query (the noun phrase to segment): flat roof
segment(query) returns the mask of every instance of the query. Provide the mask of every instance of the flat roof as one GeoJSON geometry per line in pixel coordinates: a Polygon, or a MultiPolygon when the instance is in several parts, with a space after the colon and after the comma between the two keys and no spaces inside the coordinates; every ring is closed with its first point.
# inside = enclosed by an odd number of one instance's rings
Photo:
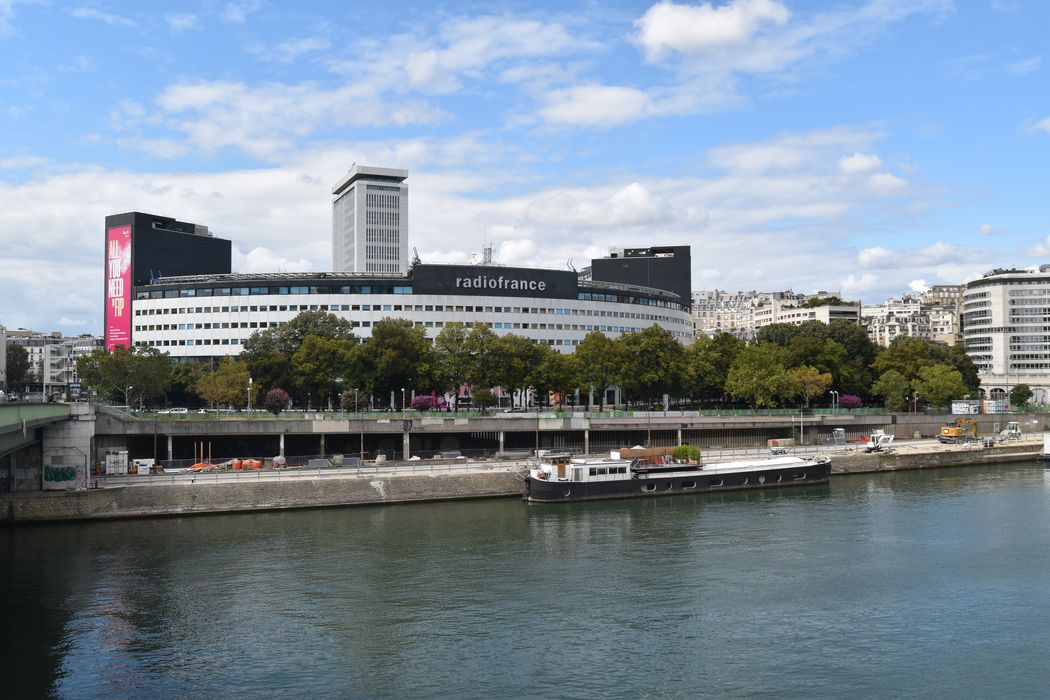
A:
{"type": "Polygon", "coordinates": [[[346,190],[351,184],[360,179],[375,179],[383,181],[400,183],[408,178],[408,170],[401,169],[367,166],[354,164],[346,176],[345,176],[332,187],[332,194],[337,195],[346,190]]]}

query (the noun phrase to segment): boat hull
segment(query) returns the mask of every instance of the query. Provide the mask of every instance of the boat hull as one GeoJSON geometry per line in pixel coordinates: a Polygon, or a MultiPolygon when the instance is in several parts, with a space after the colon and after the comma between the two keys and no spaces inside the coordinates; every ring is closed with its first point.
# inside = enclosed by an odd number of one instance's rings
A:
{"type": "Polygon", "coordinates": [[[689,473],[638,475],[630,478],[601,481],[579,481],[538,479],[532,475],[526,476],[523,499],[529,502],[546,503],[625,498],[636,498],[801,486],[829,483],[832,465],[829,461],[735,472],[705,472],[701,470],[689,473]]]}

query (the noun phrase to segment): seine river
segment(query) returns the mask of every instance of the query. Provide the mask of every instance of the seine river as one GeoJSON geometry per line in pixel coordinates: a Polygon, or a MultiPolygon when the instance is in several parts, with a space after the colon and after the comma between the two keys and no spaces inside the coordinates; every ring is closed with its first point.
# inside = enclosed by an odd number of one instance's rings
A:
{"type": "Polygon", "coordinates": [[[830,487],[565,505],[527,505],[513,499],[4,529],[0,534],[4,697],[177,697],[602,698],[609,697],[932,698],[1045,697],[1050,687],[1050,471],[1030,464],[872,475],[835,476],[830,487]]]}

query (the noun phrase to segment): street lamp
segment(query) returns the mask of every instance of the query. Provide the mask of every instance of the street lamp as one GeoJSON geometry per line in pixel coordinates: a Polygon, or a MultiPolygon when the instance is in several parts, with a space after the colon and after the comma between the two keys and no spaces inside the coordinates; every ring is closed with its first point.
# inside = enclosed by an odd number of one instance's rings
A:
{"type": "Polygon", "coordinates": [[[839,402],[839,392],[834,390],[829,392],[832,396],[832,411],[834,412],[837,410],[839,402]]]}
{"type": "Polygon", "coordinates": [[[247,407],[248,413],[251,413],[251,396],[253,380],[250,376],[248,380],[247,393],[247,407]]]}
{"type": "Polygon", "coordinates": [[[403,413],[406,409],[405,398],[405,392],[406,392],[405,388],[401,388],[402,396],[402,411],[403,413]]]}
{"type": "Polygon", "coordinates": [[[125,390],[125,401],[126,405],[130,408],[130,391],[134,388],[133,385],[128,385],[125,390]]]}

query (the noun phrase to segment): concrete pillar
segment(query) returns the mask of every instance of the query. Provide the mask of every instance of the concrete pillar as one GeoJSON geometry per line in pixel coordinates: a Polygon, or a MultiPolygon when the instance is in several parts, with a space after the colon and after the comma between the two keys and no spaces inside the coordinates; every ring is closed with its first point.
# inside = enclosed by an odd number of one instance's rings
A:
{"type": "Polygon", "coordinates": [[[584,443],[584,454],[590,454],[589,435],[589,429],[584,429],[583,433],[584,443]]]}
{"type": "Polygon", "coordinates": [[[167,459],[169,462],[173,461],[173,435],[169,434],[167,437],[167,459]]]}
{"type": "Polygon", "coordinates": [[[505,450],[505,431],[501,430],[499,433],[499,452],[502,454],[505,450]]]}
{"type": "Polygon", "coordinates": [[[279,456],[285,456],[285,434],[281,433],[279,436],[279,456]]]}
{"type": "Polygon", "coordinates": [[[680,446],[683,444],[682,439],[682,430],[680,427],[677,431],[677,445],[680,446]]]}
{"type": "Polygon", "coordinates": [[[320,450],[319,454],[323,457],[326,453],[325,436],[323,433],[320,436],[320,450]]]}
{"type": "Polygon", "coordinates": [[[407,461],[410,457],[410,432],[406,430],[403,434],[403,459],[407,461]]]}

